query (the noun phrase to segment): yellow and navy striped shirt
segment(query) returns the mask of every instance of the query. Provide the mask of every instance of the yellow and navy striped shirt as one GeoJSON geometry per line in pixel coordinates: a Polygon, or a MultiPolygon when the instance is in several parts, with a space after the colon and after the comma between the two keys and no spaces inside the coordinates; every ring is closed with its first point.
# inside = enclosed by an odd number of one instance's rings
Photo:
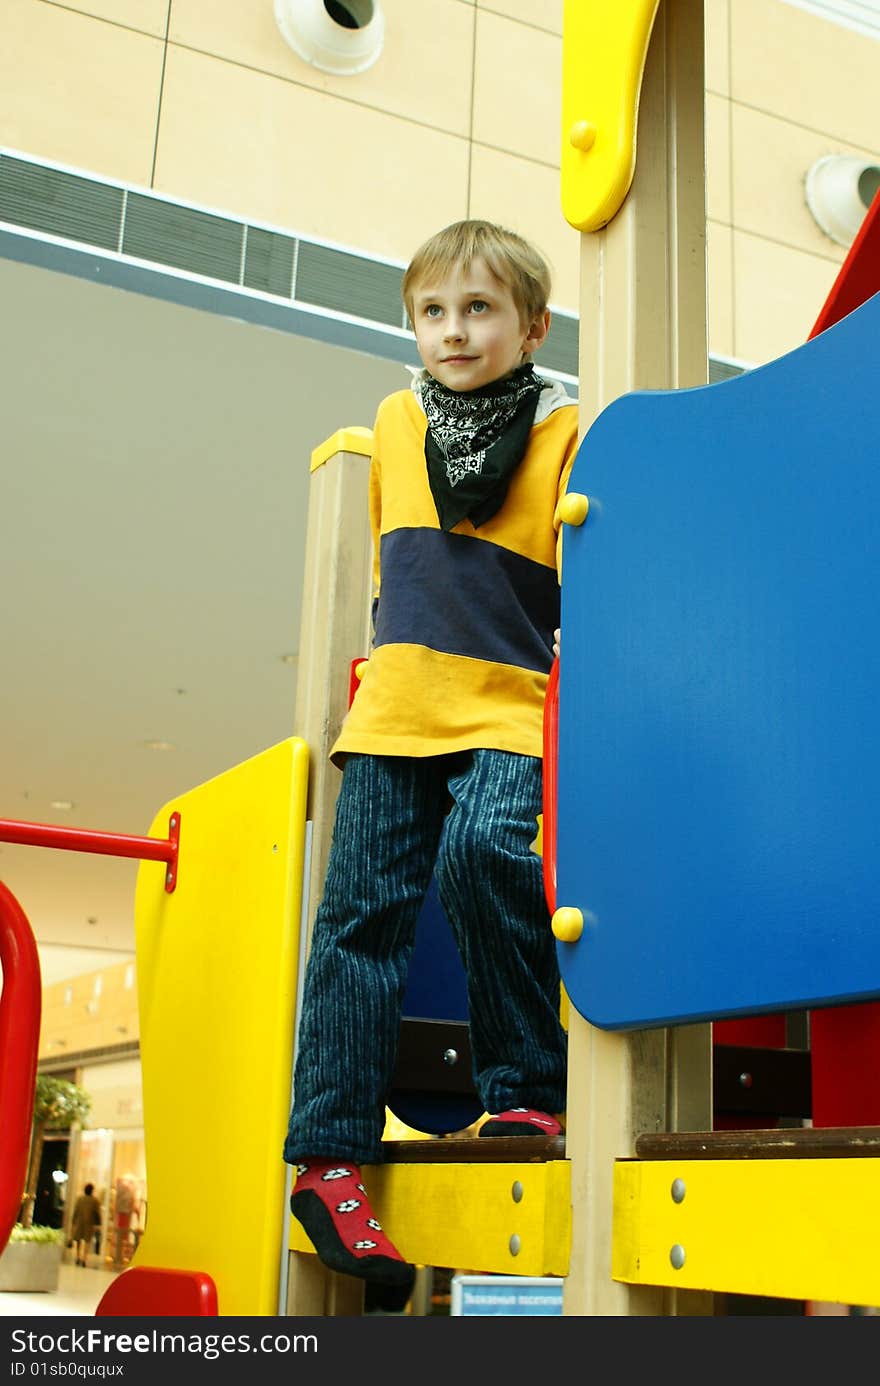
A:
{"type": "Polygon", "coordinates": [[[542,756],[543,701],[552,660],[553,633],[559,622],[560,523],[557,512],[577,450],[577,407],[560,387],[549,384],[542,393],[526,453],[513,475],[506,498],[497,514],[477,530],[466,518],[448,532],[441,531],[428,480],[424,449],[427,421],[415,392],[401,389],[380,404],[374,426],[370,481],[370,517],[374,546],[374,641],[364,675],[330,756],[340,765],[348,752],[419,757],[479,748],[542,756]]]}

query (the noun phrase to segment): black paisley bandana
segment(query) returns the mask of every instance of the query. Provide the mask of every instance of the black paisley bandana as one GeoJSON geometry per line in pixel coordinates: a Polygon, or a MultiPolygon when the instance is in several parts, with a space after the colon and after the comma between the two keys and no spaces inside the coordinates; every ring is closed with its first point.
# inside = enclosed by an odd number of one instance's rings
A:
{"type": "Polygon", "coordinates": [[[513,474],[525,452],[544,382],[536,373],[530,361],[500,380],[472,391],[457,392],[446,387],[425,372],[420,383],[421,402],[428,421],[425,449],[428,477],[442,531],[449,531],[467,516],[476,529],[495,515],[504,501],[513,474]]]}

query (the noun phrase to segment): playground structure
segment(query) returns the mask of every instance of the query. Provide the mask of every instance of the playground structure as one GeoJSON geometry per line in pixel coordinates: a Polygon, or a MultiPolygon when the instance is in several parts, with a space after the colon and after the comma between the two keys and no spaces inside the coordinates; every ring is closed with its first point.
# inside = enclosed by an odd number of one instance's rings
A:
{"type": "MultiPolygon", "coordinates": [[[[880,1298],[871,1231],[878,1226],[877,1133],[862,1125],[866,1084],[851,1090],[851,1130],[712,1131],[712,1023],[813,1007],[814,1092],[840,1077],[835,1038],[855,1026],[869,1042],[880,973],[871,929],[872,656],[871,503],[867,379],[880,308],[862,274],[880,224],[874,208],[806,347],[742,379],[703,390],[705,334],[702,181],[702,7],[679,0],[631,3],[600,22],[598,4],[566,6],[563,207],[582,233],[581,449],[570,486],[591,504],[565,531],[554,925],[568,1001],[571,1068],[566,1140],[480,1142],[398,1142],[368,1179],[379,1213],[406,1257],[422,1265],[565,1278],[565,1314],[712,1314],[714,1292],[874,1305],[880,1298]],[[792,636],[772,596],[799,620],[792,636]]],[[[151,1216],[134,1266],[119,1277],[100,1313],[359,1313],[361,1285],[326,1273],[287,1210],[289,1173],[279,1160],[289,1104],[298,980],[325,866],[337,777],[326,756],[348,702],[351,658],[367,648],[371,561],[365,523],[369,431],[344,429],[314,453],[295,736],[159,810],[148,840],[181,830],[173,890],[166,853],[141,866],[135,913],[151,1216]]]]}

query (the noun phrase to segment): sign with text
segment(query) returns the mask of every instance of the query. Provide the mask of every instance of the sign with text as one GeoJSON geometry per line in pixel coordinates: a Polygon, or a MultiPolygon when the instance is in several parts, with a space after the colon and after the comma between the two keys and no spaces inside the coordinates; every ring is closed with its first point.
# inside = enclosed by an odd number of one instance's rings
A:
{"type": "Polygon", "coordinates": [[[555,1277],[525,1277],[501,1275],[478,1275],[456,1274],[451,1279],[451,1316],[562,1316],[562,1279],[555,1277]]]}

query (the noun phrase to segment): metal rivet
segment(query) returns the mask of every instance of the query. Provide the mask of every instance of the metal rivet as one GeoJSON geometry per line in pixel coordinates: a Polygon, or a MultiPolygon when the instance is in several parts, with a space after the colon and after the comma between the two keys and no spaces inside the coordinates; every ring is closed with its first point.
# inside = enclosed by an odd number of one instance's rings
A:
{"type": "Polygon", "coordinates": [[[515,1256],[519,1254],[521,1247],[521,1241],[518,1234],[512,1234],[509,1240],[509,1248],[511,1256],[515,1256]]]}
{"type": "Polygon", "coordinates": [[[458,1061],[458,1052],[453,1048],[447,1048],[443,1054],[443,1059],[444,1063],[450,1066],[455,1065],[458,1061]]]}
{"type": "Polygon", "coordinates": [[[739,1075],[738,1083],[744,1088],[751,1088],[753,1084],[753,1078],[751,1074],[747,1072],[744,1072],[739,1075]]]}
{"type": "Polygon", "coordinates": [[[522,1200],[524,1191],[521,1181],[515,1180],[512,1186],[511,1192],[513,1201],[517,1203],[522,1200]]]}
{"type": "Polygon", "coordinates": [[[677,1178],[673,1180],[671,1187],[671,1195],[674,1202],[680,1204],[684,1200],[686,1193],[686,1186],[684,1180],[677,1178]]]}
{"type": "Polygon", "coordinates": [[[680,1244],[674,1244],[670,1251],[670,1261],[674,1269],[679,1270],[684,1266],[686,1257],[685,1248],[680,1244]]]}
{"type": "Polygon", "coordinates": [[[173,879],[173,872],[169,870],[166,874],[166,882],[171,883],[173,879]]]}

